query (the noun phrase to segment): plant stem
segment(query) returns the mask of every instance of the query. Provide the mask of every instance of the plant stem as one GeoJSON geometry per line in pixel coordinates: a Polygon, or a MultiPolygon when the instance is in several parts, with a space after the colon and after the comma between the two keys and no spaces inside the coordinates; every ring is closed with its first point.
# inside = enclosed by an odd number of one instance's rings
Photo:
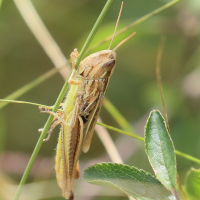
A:
{"type": "Polygon", "coordinates": [[[3,1],[3,0],[0,0],[0,9],[3,1]]]}
{"type": "MultiPolygon", "coordinates": [[[[145,21],[149,19],[155,15],[159,13],[172,6],[182,0],[174,0],[157,9],[144,16],[137,20],[127,26],[116,32],[115,37],[118,35],[122,34],[124,32],[134,26],[140,24],[145,21]]],[[[111,34],[109,37],[108,35],[108,37],[97,44],[94,45],[87,50],[90,51],[101,45],[110,40],[111,40],[112,36],[111,34]]]]}
{"type": "MultiPolygon", "coordinates": [[[[111,126],[98,122],[97,121],[97,125],[99,125],[111,130],[124,134],[139,140],[144,141],[144,138],[141,137],[129,132],[121,130],[111,126]]],[[[40,106],[50,109],[52,109],[52,107],[40,104],[29,102],[22,101],[10,100],[0,99],[0,102],[18,103],[23,104],[28,104],[33,105],[40,106]]],[[[175,150],[175,153],[180,156],[197,163],[200,164],[200,160],[194,157],[187,154],[185,154],[177,150],[175,150]]],[[[61,111],[63,110],[58,110],[61,111]]]]}
{"type": "MultiPolygon", "coordinates": [[[[103,126],[108,129],[124,134],[139,140],[144,141],[144,138],[133,134],[119,129],[115,128],[111,126],[110,126],[97,122],[97,125],[103,126]]],[[[175,151],[176,155],[178,155],[185,158],[186,159],[190,160],[198,164],[200,164],[200,159],[198,159],[194,157],[189,155],[176,150],[175,151]]]]}
{"type": "Polygon", "coordinates": [[[183,200],[187,200],[186,194],[185,194],[179,179],[178,173],[177,172],[177,176],[176,176],[178,188],[181,194],[183,200]]]}
{"type": "Polygon", "coordinates": [[[63,76],[64,80],[66,80],[70,72],[70,66],[67,59],[65,57],[60,48],[46,27],[36,10],[31,0],[13,0],[21,15],[27,25],[28,26],[32,33],[38,41],[41,46],[56,68],[60,68],[60,66],[66,66],[66,68],[65,68],[58,72],[63,76]]]}
{"type": "Polygon", "coordinates": [[[121,130],[111,126],[98,122],[97,121],[97,125],[103,126],[108,129],[119,132],[120,133],[130,136],[139,140],[144,141],[144,138],[141,137],[131,133],[121,130]]]}
{"type": "MultiPolygon", "coordinates": [[[[18,187],[17,191],[15,195],[14,200],[18,200],[22,190],[22,188],[26,181],[31,169],[34,162],[41,147],[44,139],[53,119],[53,115],[49,115],[48,119],[41,134],[35,147],[32,154],[27,166],[25,170],[21,180],[18,187]]],[[[67,92],[68,85],[69,85],[67,81],[66,81],[62,89],[54,106],[52,110],[54,112],[56,112],[61,102],[64,97],[66,90],[67,92]]]]}
{"type": "Polygon", "coordinates": [[[197,163],[200,164],[200,160],[194,157],[187,154],[181,152],[177,150],[175,150],[175,153],[180,156],[192,161],[197,163]]]}
{"type": "MultiPolygon", "coordinates": [[[[39,106],[50,109],[51,111],[53,107],[51,106],[44,105],[31,102],[22,101],[12,100],[0,99],[0,102],[11,103],[26,104],[32,105],[39,106]]],[[[57,109],[59,110],[57,111],[63,111],[61,110],[57,109]]]]}
{"type": "MultiPolygon", "coordinates": [[[[25,183],[32,166],[41,147],[44,139],[49,128],[53,119],[53,115],[50,115],[46,123],[38,141],[35,147],[28,164],[23,175],[18,187],[17,191],[15,195],[14,200],[18,200],[22,190],[22,188],[25,183]]],[[[93,38],[101,22],[109,8],[113,0],[107,0],[107,2],[104,7],[95,24],[84,45],[77,60],[76,64],[76,68],[77,68],[80,62],[83,57],[86,50],[93,38]]],[[[67,80],[64,85],[57,99],[53,109],[51,110],[54,112],[56,112],[62,100],[63,99],[69,85],[67,80]]]]}
{"type": "Polygon", "coordinates": [[[89,35],[87,39],[86,40],[86,41],[81,50],[78,58],[77,59],[75,66],[76,66],[76,70],[78,68],[79,64],[82,59],[84,54],[89,46],[89,45],[91,42],[99,27],[101,22],[103,19],[113,0],[108,0],[99,16],[89,35]]]}
{"type": "Polygon", "coordinates": [[[112,103],[105,97],[103,101],[103,104],[104,106],[111,115],[121,127],[124,130],[128,132],[132,132],[133,133],[135,132],[131,126],[127,121],[125,118],[112,103]]]}
{"type": "MultiPolygon", "coordinates": [[[[141,137],[127,131],[124,131],[108,125],[98,122],[97,121],[97,125],[99,125],[111,130],[124,134],[139,140],[144,141],[144,138],[141,137]]],[[[52,109],[52,107],[40,104],[29,102],[22,101],[10,100],[0,99],[0,102],[18,103],[23,104],[28,104],[37,106],[41,106],[49,109],[52,109]]],[[[176,154],[185,158],[192,161],[197,163],[200,164],[200,160],[194,157],[187,154],[182,153],[182,152],[175,150],[175,152],[176,154]]],[[[63,110],[58,110],[61,111],[63,110]]]]}
{"type": "Polygon", "coordinates": [[[175,196],[177,200],[181,200],[180,199],[176,190],[175,188],[173,192],[174,193],[174,197],[175,196]]]}
{"type": "MultiPolygon", "coordinates": [[[[0,109],[4,108],[4,107],[10,103],[14,103],[11,101],[8,100],[11,100],[16,99],[36,86],[40,84],[46,80],[51,77],[55,74],[61,69],[63,68],[63,67],[59,69],[55,68],[52,69],[40,76],[31,82],[23,86],[17,90],[5,97],[4,99],[8,101],[2,101],[4,100],[2,99],[1,98],[1,102],[4,102],[0,104],[0,109]]],[[[21,103],[19,102],[14,102],[15,103],[21,103]]]]}

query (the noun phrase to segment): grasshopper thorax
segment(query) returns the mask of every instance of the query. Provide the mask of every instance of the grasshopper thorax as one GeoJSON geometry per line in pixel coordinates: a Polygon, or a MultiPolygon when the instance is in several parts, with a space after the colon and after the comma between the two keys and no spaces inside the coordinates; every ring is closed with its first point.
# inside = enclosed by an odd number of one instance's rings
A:
{"type": "Polygon", "coordinates": [[[104,79],[109,78],[112,73],[113,73],[116,63],[116,58],[117,56],[115,52],[111,50],[103,50],[92,54],[87,57],[80,63],[78,71],[79,75],[83,77],[84,78],[92,80],[97,79],[104,79]]]}

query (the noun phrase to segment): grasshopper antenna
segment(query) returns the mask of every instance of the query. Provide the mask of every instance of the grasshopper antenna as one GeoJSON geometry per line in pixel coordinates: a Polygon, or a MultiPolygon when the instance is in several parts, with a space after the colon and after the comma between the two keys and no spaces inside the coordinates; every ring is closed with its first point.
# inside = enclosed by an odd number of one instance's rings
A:
{"type": "Polygon", "coordinates": [[[110,48],[114,39],[115,35],[118,25],[121,15],[123,6],[123,0],[121,6],[120,10],[116,24],[113,36],[112,37],[111,43],[110,44],[108,50],[110,50],[110,48]]]}
{"type": "Polygon", "coordinates": [[[115,52],[118,47],[119,47],[128,40],[136,34],[136,32],[135,32],[128,37],[119,43],[112,51],[113,52],[115,52]]]}
{"type": "Polygon", "coordinates": [[[160,66],[162,54],[166,38],[165,36],[162,36],[160,40],[160,44],[159,44],[157,57],[156,64],[156,75],[157,83],[159,90],[160,95],[162,104],[164,111],[166,120],[166,124],[169,134],[170,134],[169,124],[168,120],[166,107],[165,103],[164,98],[162,87],[161,74],[160,66]]]}

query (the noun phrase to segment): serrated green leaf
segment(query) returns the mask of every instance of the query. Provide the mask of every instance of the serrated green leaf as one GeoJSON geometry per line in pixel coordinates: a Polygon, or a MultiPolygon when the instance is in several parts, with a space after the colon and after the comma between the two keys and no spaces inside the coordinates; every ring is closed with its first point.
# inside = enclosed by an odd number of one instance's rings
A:
{"type": "Polygon", "coordinates": [[[101,163],[92,166],[86,169],[83,176],[86,182],[97,185],[110,186],[115,187],[126,193],[128,195],[132,197],[136,200],[175,200],[175,197],[153,176],[143,170],[140,170],[134,167],[126,165],[114,163],[101,163]]]}
{"type": "Polygon", "coordinates": [[[173,191],[176,186],[176,166],[175,151],[172,140],[171,139],[166,127],[164,118],[163,118],[161,114],[158,110],[155,110],[151,112],[145,128],[145,146],[147,155],[150,163],[153,169],[155,174],[158,179],[168,190],[173,191]]]}
{"type": "Polygon", "coordinates": [[[197,170],[193,168],[191,168],[191,169],[187,174],[185,182],[186,189],[188,193],[194,197],[198,198],[199,200],[200,198],[200,170],[197,170]]]}

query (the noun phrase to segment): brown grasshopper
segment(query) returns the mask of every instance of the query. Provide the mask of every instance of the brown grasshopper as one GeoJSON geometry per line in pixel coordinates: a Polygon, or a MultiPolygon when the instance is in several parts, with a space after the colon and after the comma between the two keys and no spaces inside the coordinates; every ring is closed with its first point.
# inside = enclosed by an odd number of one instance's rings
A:
{"type": "MultiPolygon", "coordinates": [[[[49,131],[48,130],[49,135],[45,141],[48,140],[52,131],[57,124],[61,123],[62,125],[59,136],[56,154],[56,174],[59,187],[61,188],[63,197],[70,200],[73,200],[74,196],[74,179],[79,178],[79,166],[78,161],[81,150],[86,153],[89,149],[93,134],[95,125],[97,121],[105,94],[116,64],[116,60],[117,56],[115,52],[118,47],[134,35],[136,34],[134,33],[121,42],[112,50],[108,49],[90,55],[81,62],[77,71],[75,68],[75,62],[79,55],[77,49],[72,52],[71,57],[73,71],[71,76],[68,81],[71,86],[66,98],[62,104],[63,113],[54,113],[50,110],[40,111],[42,112],[46,112],[54,115],[54,121],[49,131]]],[[[113,40],[121,13],[122,7],[121,7],[112,40],[113,40]]]]}

